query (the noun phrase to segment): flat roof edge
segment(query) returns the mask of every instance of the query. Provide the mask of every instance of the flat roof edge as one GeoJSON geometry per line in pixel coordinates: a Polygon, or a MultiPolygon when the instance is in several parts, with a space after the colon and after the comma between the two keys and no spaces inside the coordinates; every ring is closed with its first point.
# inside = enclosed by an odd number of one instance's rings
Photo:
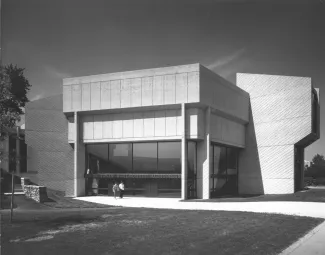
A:
{"type": "Polygon", "coordinates": [[[113,80],[133,78],[137,78],[155,76],[173,74],[188,72],[200,72],[200,63],[194,63],[194,64],[171,66],[155,68],[135,70],[122,72],[118,72],[102,74],[85,76],[67,78],[63,79],[63,85],[69,85],[76,84],[93,82],[97,82],[109,80],[113,80]]]}
{"type": "Polygon", "coordinates": [[[253,73],[236,73],[236,78],[241,75],[245,75],[249,76],[247,75],[258,76],[267,76],[280,77],[284,77],[299,78],[310,79],[311,81],[311,77],[305,76],[301,76],[287,75],[283,75],[271,74],[267,74],[259,73],[261,74],[253,73]]]}

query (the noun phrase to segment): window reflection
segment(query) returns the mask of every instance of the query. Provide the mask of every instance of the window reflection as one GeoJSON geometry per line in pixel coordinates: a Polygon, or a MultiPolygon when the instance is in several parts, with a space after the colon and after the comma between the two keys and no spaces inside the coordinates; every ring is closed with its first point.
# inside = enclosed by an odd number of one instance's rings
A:
{"type": "Polygon", "coordinates": [[[187,146],[188,151],[187,157],[188,163],[187,161],[188,173],[189,176],[196,175],[197,170],[196,155],[196,143],[194,142],[189,141],[188,144],[188,148],[187,146]]]}
{"type": "Polygon", "coordinates": [[[181,143],[179,142],[160,142],[162,143],[158,143],[158,172],[161,173],[181,173],[181,143]]]}
{"type": "Polygon", "coordinates": [[[237,150],[233,148],[227,148],[227,174],[230,175],[236,175],[237,173],[237,150]]]}
{"type": "Polygon", "coordinates": [[[86,149],[88,154],[87,161],[87,166],[91,173],[107,172],[108,170],[108,145],[106,144],[87,144],[86,149]]]}
{"type": "Polygon", "coordinates": [[[157,143],[134,143],[133,146],[133,170],[134,172],[143,173],[157,173],[157,143]]]}
{"type": "Polygon", "coordinates": [[[132,172],[132,144],[130,143],[125,143],[121,144],[109,144],[109,172],[112,173],[123,173],[132,172]]]}
{"type": "MultiPolygon", "coordinates": [[[[90,169],[92,174],[101,173],[150,173],[181,174],[181,142],[149,142],[147,143],[131,143],[109,144],[86,144],[86,169],[90,169]]],[[[181,179],[161,179],[133,178],[130,175],[130,178],[118,178],[114,180],[102,178],[98,178],[98,193],[112,195],[112,186],[114,181],[124,181],[126,190],[126,195],[177,197],[181,194],[181,179]]],[[[189,145],[189,156],[188,160],[189,168],[191,173],[196,173],[196,143],[189,145]]],[[[87,190],[92,190],[92,178],[88,178],[87,190]]]]}
{"type": "Polygon", "coordinates": [[[211,170],[212,173],[210,182],[211,192],[211,197],[222,195],[232,195],[237,193],[237,172],[238,150],[234,148],[230,148],[222,146],[213,145],[212,148],[213,160],[212,165],[213,166],[211,170]]]}
{"type": "Polygon", "coordinates": [[[312,131],[313,133],[317,133],[317,129],[318,113],[318,97],[316,92],[314,90],[312,93],[312,131]]]}
{"type": "Polygon", "coordinates": [[[196,142],[190,141],[188,141],[187,146],[187,167],[188,173],[187,182],[188,188],[187,186],[188,192],[188,198],[196,198],[197,196],[196,191],[197,193],[197,159],[196,146],[196,142]]]}
{"type": "MultiPolygon", "coordinates": [[[[181,173],[181,142],[152,142],[148,143],[136,143],[106,144],[86,144],[86,169],[90,169],[92,173],[173,173],[181,173]]],[[[190,159],[191,171],[194,171],[194,165],[196,165],[196,157],[191,157],[190,159]]],[[[194,145],[190,148],[193,155],[194,145]]]]}

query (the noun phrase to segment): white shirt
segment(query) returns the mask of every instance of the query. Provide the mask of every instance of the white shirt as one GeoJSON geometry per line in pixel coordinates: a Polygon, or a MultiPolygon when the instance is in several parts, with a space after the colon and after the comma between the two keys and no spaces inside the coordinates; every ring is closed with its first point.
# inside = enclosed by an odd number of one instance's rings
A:
{"type": "Polygon", "coordinates": [[[124,184],[122,183],[119,184],[119,189],[122,190],[124,190],[124,184]]]}

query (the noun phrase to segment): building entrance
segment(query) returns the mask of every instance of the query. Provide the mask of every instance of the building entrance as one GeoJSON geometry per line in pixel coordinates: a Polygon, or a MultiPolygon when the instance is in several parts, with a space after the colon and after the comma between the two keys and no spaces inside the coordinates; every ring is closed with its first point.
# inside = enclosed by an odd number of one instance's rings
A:
{"type": "MultiPolygon", "coordinates": [[[[91,195],[102,194],[113,195],[112,188],[114,182],[124,182],[125,186],[125,195],[155,197],[181,197],[181,145],[180,141],[175,141],[171,142],[146,142],[130,143],[108,144],[86,144],[86,194],[91,195]]],[[[187,187],[183,187],[187,190],[188,198],[197,198],[197,149],[195,141],[187,141],[187,187]]]]}
{"type": "Polygon", "coordinates": [[[181,197],[181,174],[131,174],[127,175],[119,174],[93,174],[86,177],[93,180],[89,182],[96,184],[88,186],[87,191],[87,195],[104,195],[113,196],[112,186],[116,181],[118,184],[122,181],[125,186],[125,196],[156,197],[181,197]]]}
{"type": "Polygon", "coordinates": [[[229,196],[238,195],[238,149],[226,147],[218,145],[211,145],[210,150],[211,148],[211,165],[210,188],[210,192],[211,197],[229,196]]]}
{"type": "Polygon", "coordinates": [[[123,181],[125,185],[125,195],[155,197],[181,197],[181,145],[180,141],[175,141],[171,142],[145,142],[129,143],[107,144],[86,144],[86,154],[87,178],[91,180],[92,186],[88,185],[87,194],[90,187],[90,194],[96,193],[100,194],[113,195],[112,186],[115,181],[119,183],[123,181]]]}

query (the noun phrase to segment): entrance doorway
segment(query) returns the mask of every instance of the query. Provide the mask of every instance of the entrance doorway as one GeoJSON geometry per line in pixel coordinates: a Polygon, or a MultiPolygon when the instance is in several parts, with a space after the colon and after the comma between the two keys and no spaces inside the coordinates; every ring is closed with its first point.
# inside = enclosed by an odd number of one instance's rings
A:
{"type": "Polygon", "coordinates": [[[215,145],[211,145],[210,150],[211,148],[211,164],[212,162],[211,168],[210,187],[211,197],[229,196],[233,196],[238,194],[238,151],[236,148],[232,148],[223,146],[215,145]]]}
{"type": "Polygon", "coordinates": [[[167,175],[162,175],[156,179],[154,176],[151,178],[142,178],[135,173],[132,177],[132,173],[128,178],[123,177],[125,176],[118,177],[119,174],[116,174],[117,178],[114,178],[108,174],[96,174],[90,175],[88,179],[92,181],[91,184],[95,179],[95,185],[88,185],[86,192],[89,195],[104,195],[113,196],[113,192],[112,190],[113,184],[117,182],[118,184],[123,181],[125,188],[125,196],[155,197],[173,197],[177,198],[181,197],[181,175],[168,176],[170,177],[169,179],[167,175]]]}

